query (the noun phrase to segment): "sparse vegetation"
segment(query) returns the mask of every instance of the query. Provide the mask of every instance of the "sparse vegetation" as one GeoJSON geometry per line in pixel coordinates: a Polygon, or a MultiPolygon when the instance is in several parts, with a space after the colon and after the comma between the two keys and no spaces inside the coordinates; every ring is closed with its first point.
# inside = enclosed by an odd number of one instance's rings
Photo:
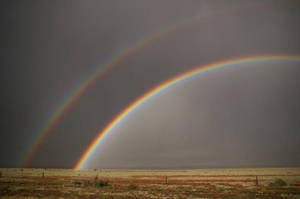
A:
{"type": "Polygon", "coordinates": [[[267,199],[272,198],[297,198],[300,194],[300,168],[296,169],[255,169],[241,170],[237,169],[225,170],[220,169],[216,170],[164,170],[160,171],[140,170],[104,170],[101,174],[97,171],[89,170],[82,171],[62,170],[48,170],[44,178],[40,177],[44,170],[38,169],[25,169],[22,171],[19,169],[0,169],[0,171],[5,173],[0,180],[0,199],[5,198],[21,199],[26,198],[77,198],[88,199],[92,198],[115,199],[148,199],[163,198],[167,199],[208,198],[212,199],[227,198],[240,198],[244,199],[253,198],[267,199]],[[260,176],[259,186],[256,186],[254,182],[256,175],[260,176]],[[287,183],[281,179],[278,179],[282,176],[290,183],[287,183]],[[165,176],[168,176],[168,184],[166,184],[165,176]],[[80,172],[81,177],[77,177],[80,172]],[[269,182],[273,183],[269,187],[269,182]]]}

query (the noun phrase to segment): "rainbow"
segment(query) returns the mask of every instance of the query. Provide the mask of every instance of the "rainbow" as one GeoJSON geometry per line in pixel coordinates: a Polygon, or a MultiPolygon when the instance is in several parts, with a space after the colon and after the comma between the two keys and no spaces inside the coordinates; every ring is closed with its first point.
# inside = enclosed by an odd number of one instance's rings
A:
{"type": "Polygon", "coordinates": [[[236,11],[240,11],[244,9],[255,9],[264,5],[270,5],[265,3],[248,3],[242,6],[226,9],[215,12],[205,14],[199,13],[188,18],[184,18],[177,22],[166,26],[155,33],[151,34],[143,39],[136,42],[128,48],[125,48],[112,57],[108,62],[99,66],[95,71],[91,73],[83,80],[67,95],[56,109],[44,123],[43,127],[38,131],[37,135],[33,141],[25,152],[20,162],[20,167],[28,167],[32,159],[37,152],[40,147],[42,143],[47,137],[57,124],[65,113],[73,106],[89,87],[91,87],[96,81],[100,79],[113,69],[128,57],[136,53],[145,47],[176,30],[180,28],[194,23],[201,19],[206,19],[212,16],[223,15],[236,11]]]}
{"type": "Polygon", "coordinates": [[[236,66],[243,63],[267,62],[268,61],[300,61],[300,54],[298,55],[266,55],[238,58],[221,61],[206,65],[198,67],[178,75],[160,84],[144,94],[138,98],[126,108],[117,115],[97,136],[92,142],[83,154],[75,165],[73,169],[76,170],[82,169],[86,164],[96,149],[105,139],[122,120],[123,120],[145,103],[160,93],[169,88],[183,81],[191,78],[202,73],[226,67],[232,66],[236,66]]]}

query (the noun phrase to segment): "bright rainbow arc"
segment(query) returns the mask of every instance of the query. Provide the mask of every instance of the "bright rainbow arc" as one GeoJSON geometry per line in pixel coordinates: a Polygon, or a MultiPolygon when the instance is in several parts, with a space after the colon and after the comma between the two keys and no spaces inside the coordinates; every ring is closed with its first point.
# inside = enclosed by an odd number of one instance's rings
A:
{"type": "Polygon", "coordinates": [[[81,157],[74,167],[74,170],[78,170],[83,168],[86,164],[96,149],[103,141],[112,131],[117,125],[139,107],[155,96],[168,88],[177,84],[183,81],[205,72],[231,66],[233,66],[244,63],[262,62],[271,61],[300,61],[300,55],[274,55],[256,56],[240,58],[232,59],[224,61],[217,62],[195,68],[184,73],[176,76],[160,84],[156,87],[145,93],[117,115],[98,135],[92,142],[81,157]]]}
{"type": "Polygon", "coordinates": [[[53,129],[63,116],[83,94],[86,90],[90,87],[98,80],[115,67],[125,59],[151,43],[172,32],[185,25],[191,24],[196,21],[200,19],[206,19],[211,16],[221,15],[229,12],[241,10],[241,9],[254,8],[265,4],[260,3],[258,4],[246,4],[245,6],[241,7],[224,10],[222,10],[216,13],[209,13],[205,15],[196,15],[192,18],[186,18],[174,24],[169,25],[161,30],[143,39],[138,41],[133,45],[128,48],[126,48],[121,51],[116,55],[111,58],[109,62],[100,66],[97,70],[89,75],[76,87],[64,99],[62,103],[58,107],[55,112],[52,113],[49,118],[45,123],[42,129],[39,131],[37,136],[27,150],[21,160],[20,165],[22,167],[27,167],[43,141],[53,129]]]}

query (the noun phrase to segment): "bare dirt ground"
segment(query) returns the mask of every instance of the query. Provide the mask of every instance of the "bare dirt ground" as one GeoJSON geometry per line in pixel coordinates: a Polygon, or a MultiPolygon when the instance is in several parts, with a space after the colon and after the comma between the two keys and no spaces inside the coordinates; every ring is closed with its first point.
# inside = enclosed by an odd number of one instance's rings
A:
{"type": "Polygon", "coordinates": [[[258,198],[262,199],[291,198],[300,198],[300,168],[270,168],[228,169],[205,169],[183,170],[103,170],[101,169],[77,171],[65,169],[12,169],[0,168],[0,198],[16,199],[23,198],[84,198],[120,199],[167,198],[181,199],[190,198],[258,198]]]}

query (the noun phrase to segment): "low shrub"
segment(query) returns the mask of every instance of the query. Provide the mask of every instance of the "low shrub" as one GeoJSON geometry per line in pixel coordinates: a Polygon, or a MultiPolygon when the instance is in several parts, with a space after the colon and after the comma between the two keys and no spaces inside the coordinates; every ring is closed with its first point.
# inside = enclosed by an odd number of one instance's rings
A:
{"type": "Polygon", "coordinates": [[[78,181],[73,182],[74,185],[80,186],[82,183],[78,181]]]}
{"type": "Polygon", "coordinates": [[[3,186],[5,187],[0,187],[0,196],[4,194],[7,194],[10,190],[9,186],[3,186]]]}
{"type": "Polygon", "coordinates": [[[132,184],[128,186],[128,190],[129,189],[133,190],[139,188],[137,187],[139,186],[135,185],[132,184]]]}
{"type": "Polygon", "coordinates": [[[92,186],[92,183],[89,181],[84,181],[84,186],[92,186]]]}
{"type": "Polygon", "coordinates": [[[90,182],[92,181],[84,181],[83,185],[85,186],[89,186],[102,187],[109,186],[109,185],[108,181],[101,180],[95,179],[93,180],[95,181],[90,182]]]}
{"type": "Polygon", "coordinates": [[[285,181],[279,178],[278,178],[276,179],[275,180],[275,181],[270,183],[269,186],[274,187],[280,187],[288,185],[287,184],[285,181]]]}
{"type": "Polygon", "coordinates": [[[99,180],[95,180],[94,182],[94,186],[98,187],[102,187],[107,186],[109,185],[108,181],[99,180]]]}

